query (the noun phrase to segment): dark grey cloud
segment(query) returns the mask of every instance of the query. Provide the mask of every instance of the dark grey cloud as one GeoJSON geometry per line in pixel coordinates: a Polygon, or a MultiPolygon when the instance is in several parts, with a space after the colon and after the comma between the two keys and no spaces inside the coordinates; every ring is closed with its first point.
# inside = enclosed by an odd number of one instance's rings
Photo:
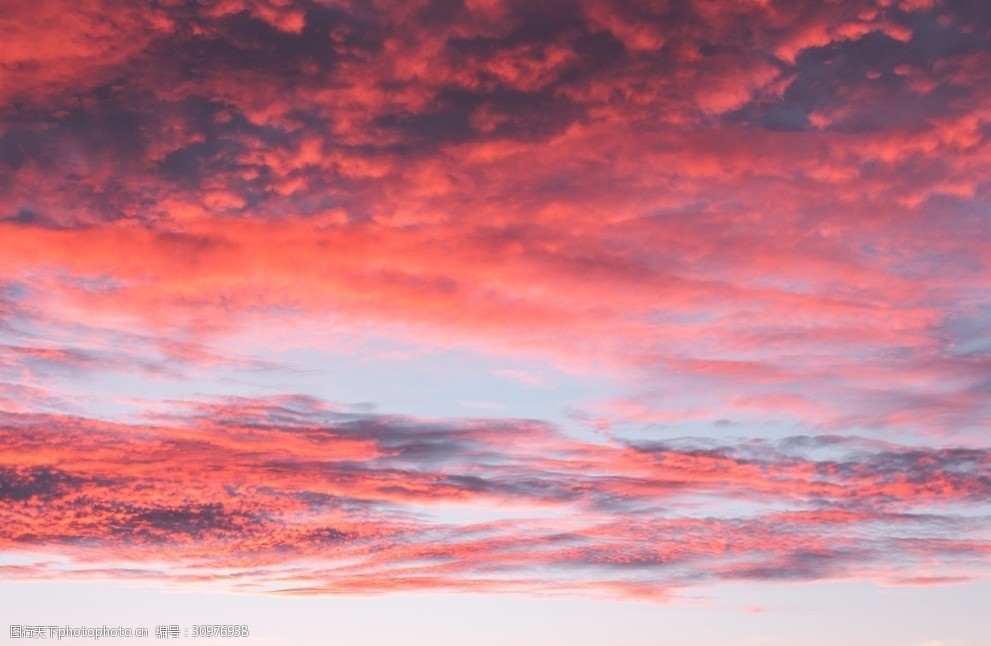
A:
{"type": "Polygon", "coordinates": [[[25,467],[4,466],[0,464],[0,499],[8,503],[13,502],[35,501],[40,504],[62,496],[76,488],[82,483],[83,479],[51,466],[25,467]]]}

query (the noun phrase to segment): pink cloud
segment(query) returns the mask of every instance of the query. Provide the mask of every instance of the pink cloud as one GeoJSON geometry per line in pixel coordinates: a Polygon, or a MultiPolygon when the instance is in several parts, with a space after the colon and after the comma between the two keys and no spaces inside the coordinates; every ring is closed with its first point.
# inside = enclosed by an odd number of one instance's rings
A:
{"type": "MultiPolygon", "coordinates": [[[[853,438],[794,438],[778,443],[692,446],[593,444],[572,439],[550,426],[513,420],[427,420],[345,413],[306,397],[203,402],[142,427],[51,415],[5,414],[0,465],[4,550],[39,552],[80,576],[101,576],[103,564],[126,562],[134,578],[215,581],[217,569],[234,572],[227,583],[258,590],[275,588],[308,593],[378,593],[402,590],[607,593],[617,587],[624,595],[661,599],[677,589],[718,578],[807,580],[875,576],[894,583],[912,581],[913,563],[938,557],[956,565],[946,577],[977,573],[991,548],[979,522],[954,514],[954,508],[987,499],[987,485],[982,476],[991,461],[987,450],[923,449],[865,443],[853,438]],[[513,519],[471,524],[431,519],[429,510],[435,505],[467,505],[510,513],[513,519]],[[714,502],[750,501],[758,506],[746,515],[723,512],[703,517],[659,511],[700,496],[714,502]],[[173,564],[165,571],[151,570],[141,564],[166,554],[173,564]],[[947,523],[957,527],[957,540],[941,538],[947,523]],[[844,457],[816,458],[816,452],[838,450],[844,457]],[[940,516],[919,512],[935,505],[945,510],[940,516]],[[546,571],[540,578],[529,573],[537,563],[546,571]],[[902,538],[909,526],[915,539],[902,538]]],[[[10,573],[24,579],[55,575],[48,565],[10,573]]]]}
{"type": "MultiPolygon", "coordinates": [[[[47,564],[8,571],[18,577],[100,576],[166,579],[141,563],[151,555],[171,557],[176,581],[209,582],[229,566],[233,586],[304,593],[422,590],[595,593],[662,599],[679,588],[717,580],[860,578],[914,584],[984,576],[987,534],[963,512],[987,500],[988,346],[989,53],[978,35],[988,26],[960,8],[923,1],[618,3],[410,2],[351,3],[232,0],[206,5],[90,1],[68,13],[51,4],[8,2],[0,19],[8,35],[0,60],[0,405],[2,412],[0,550],[40,550],[75,574],[47,564]],[[410,353],[452,349],[608,383],[620,392],[581,402],[574,415],[608,431],[605,445],[579,440],[548,424],[515,420],[431,420],[358,414],[303,397],[171,402],[152,392],[144,423],[84,415],[69,392],[94,374],[176,380],[196,371],[281,368],[247,346],[332,353],[330,320],[341,335],[389,334],[410,353]],[[814,436],[783,440],[697,438],[685,444],[622,441],[627,430],[697,435],[706,423],[724,429],[800,428],[814,436]],[[446,505],[484,508],[516,518],[475,524],[436,521],[446,505]],[[912,568],[934,558],[947,565],[921,575],[912,568]],[[727,513],[745,501],[761,511],[727,513]],[[940,539],[947,525],[966,538],[940,539]],[[870,432],[891,444],[857,440],[870,432]]],[[[495,375],[539,388],[537,373],[501,369],[495,375]]],[[[461,401],[491,408],[496,394],[461,401]]]]}

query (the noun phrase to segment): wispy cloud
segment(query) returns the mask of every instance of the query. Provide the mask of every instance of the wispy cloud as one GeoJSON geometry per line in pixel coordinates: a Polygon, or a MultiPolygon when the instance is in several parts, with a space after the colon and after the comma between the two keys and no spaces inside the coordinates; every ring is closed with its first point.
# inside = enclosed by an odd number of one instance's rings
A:
{"type": "Polygon", "coordinates": [[[871,578],[897,585],[940,584],[981,575],[991,546],[985,517],[959,513],[966,509],[987,514],[991,450],[904,447],[844,437],[714,443],[697,440],[650,444],[597,444],[574,440],[550,425],[516,420],[429,420],[340,412],[306,397],[195,403],[168,419],[138,426],[48,415],[4,414],[0,495],[3,499],[3,549],[49,554],[49,564],[9,572],[15,577],[101,576],[106,567],[126,567],[131,577],[188,582],[201,579],[256,590],[377,593],[398,590],[506,591],[612,593],[660,599],[683,587],[718,580],[806,581],[841,578],[871,578]],[[440,519],[430,511],[452,505],[499,511],[503,519],[474,523],[440,519]],[[933,560],[943,563],[940,575],[918,576],[933,560]],[[743,500],[754,507],[746,513],[735,507],[743,500]]]}

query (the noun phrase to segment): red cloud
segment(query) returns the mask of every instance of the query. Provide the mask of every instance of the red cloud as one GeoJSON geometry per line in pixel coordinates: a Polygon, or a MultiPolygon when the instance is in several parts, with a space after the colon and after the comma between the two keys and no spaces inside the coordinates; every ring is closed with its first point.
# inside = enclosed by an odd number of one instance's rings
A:
{"type": "MultiPolygon", "coordinates": [[[[82,576],[101,576],[101,564],[127,562],[132,576],[192,582],[230,575],[229,584],[256,589],[293,589],[299,592],[382,592],[425,589],[547,592],[582,591],[662,598],[675,589],[711,579],[810,579],[873,576],[893,581],[909,580],[916,561],[942,558],[954,577],[978,573],[991,547],[981,525],[953,511],[988,498],[985,474],[991,461],[988,450],[924,449],[867,444],[853,439],[794,438],[785,442],[696,448],[661,445],[599,445],[576,441],[545,425],[507,420],[433,422],[336,412],[313,399],[285,398],[197,404],[188,414],[140,427],[67,417],[5,414],[0,473],[4,550],[41,552],[82,576]],[[443,508],[452,504],[484,509],[508,519],[473,523],[444,520],[443,508]],[[712,510],[703,517],[666,512],[692,500],[705,500],[712,510]],[[756,512],[740,516],[731,506],[742,499],[757,504],[756,512]],[[166,555],[173,564],[163,571],[141,565],[166,555]],[[940,538],[948,523],[957,527],[958,540],[940,538]],[[842,457],[816,458],[816,452],[839,450],[842,457]],[[945,511],[940,517],[920,512],[935,505],[945,511]],[[903,539],[905,527],[917,538],[903,539]]],[[[10,574],[28,578],[53,575],[46,565],[10,574]]]]}
{"type": "Polygon", "coordinates": [[[987,500],[987,451],[971,448],[988,424],[988,132],[991,78],[982,17],[927,1],[616,3],[412,2],[360,3],[236,0],[204,4],[89,1],[65,11],[55,3],[6,2],[0,18],[6,40],[0,59],[0,358],[2,550],[41,550],[79,574],[43,564],[11,576],[166,576],[140,563],[169,556],[178,581],[212,580],[232,568],[229,581],[244,588],[340,592],[432,589],[545,592],[571,590],[654,598],[705,580],[853,577],[932,583],[984,572],[988,536],[961,511],[987,500]],[[923,448],[842,440],[593,444],[532,421],[440,422],[347,414],[307,399],[231,400],[178,409],[161,401],[145,424],[76,415],[65,383],[99,373],[139,372],[162,379],[233,367],[275,367],[223,343],[264,329],[278,348],[306,347],[330,317],[345,331],[382,330],[409,344],[541,359],[566,372],[608,378],[621,393],[575,414],[612,429],[661,423],[796,424],[813,432],[908,432],[923,448]],[[485,507],[499,520],[474,524],[436,520],[456,505],[485,507]],[[921,576],[909,570],[932,557],[947,566],[921,576]],[[762,508],[741,518],[728,511],[743,501],[762,508]],[[957,439],[962,446],[931,446],[933,436],[957,439]],[[938,539],[947,524],[966,539],[938,539]]]}

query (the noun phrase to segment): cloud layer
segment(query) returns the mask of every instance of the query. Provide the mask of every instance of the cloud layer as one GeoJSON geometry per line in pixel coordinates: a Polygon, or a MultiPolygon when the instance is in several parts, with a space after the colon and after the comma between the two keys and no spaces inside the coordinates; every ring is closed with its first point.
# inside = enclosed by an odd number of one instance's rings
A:
{"type": "Polygon", "coordinates": [[[988,428],[991,417],[990,219],[991,18],[980,0],[608,2],[244,0],[216,2],[87,0],[79,3],[5,1],[0,20],[7,38],[0,57],[0,358],[2,549],[36,551],[54,560],[19,572],[24,576],[71,576],[60,556],[91,574],[231,582],[244,588],[350,592],[414,589],[564,591],[660,597],[681,586],[718,580],[862,577],[892,582],[942,582],[982,575],[987,564],[988,428]],[[544,362],[564,374],[610,381],[609,394],[576,404],[581,418],[616,434],[599,444],[546,422],[392,417],[334,411],[307,397],[173,402],[154,385],[231,373],[281,374],[280,351],[337,352],[331,335],[390,337],[405,346],[544,362]],[[155,414],[136,421],[80,405],[79,389],[107,399],[120,378],[147,380],[155,414]],[[450,506],[489,508],[500,520],[461,522],[450,506]],[[721,435],[699,438],[700,423],[721,435]]]}
{"type": "Polygon", "coordinates": [[[605,594],[660,599],[683,587],[723,580],[813,580],[855,578],[891,583],[947,582],[987,575],[991,449],[915,448],[833,435],[727,442],[692,440],[646,443],[593,443],[574,440],[548,424],[514,419],[435,421],[347,412],[304,397],[189,403],[185,414],[137,426],[41,415],[4,415],[0,481],[2,550],[40,555],[36,565],[7,567],[10,577],[50,578],[104,575],[115,568],[120,576],[175,583],[216,583],[254,591],[358,593],[416,590],[605,594]],[[959,506],[981,511],[984,515],[960,514],[959,506]]]}

